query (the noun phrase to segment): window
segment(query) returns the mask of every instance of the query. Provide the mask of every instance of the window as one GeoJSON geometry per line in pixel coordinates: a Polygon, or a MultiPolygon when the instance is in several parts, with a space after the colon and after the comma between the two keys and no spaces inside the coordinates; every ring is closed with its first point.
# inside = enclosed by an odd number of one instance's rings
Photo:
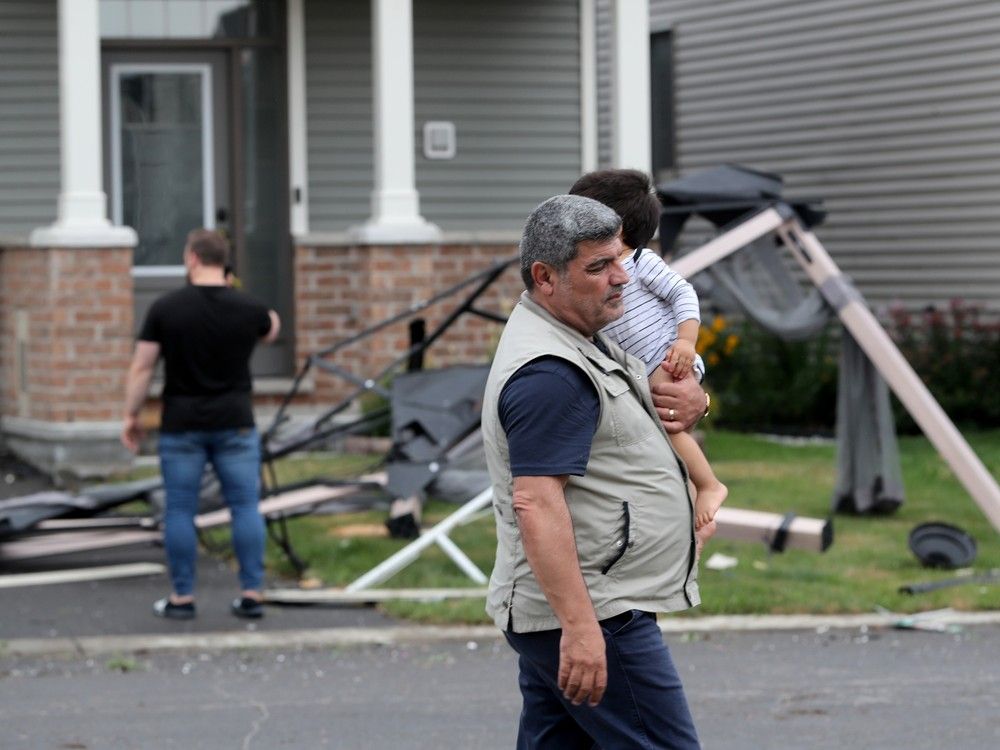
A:
{"type": "Polygon", "coordinates": [[[676,166],[675,141],[673,59],[672,30],[652,33],[650,40],[651,88],[651,109],[652,165],[654,178],[657,182],[673,177],[676,166]]]}

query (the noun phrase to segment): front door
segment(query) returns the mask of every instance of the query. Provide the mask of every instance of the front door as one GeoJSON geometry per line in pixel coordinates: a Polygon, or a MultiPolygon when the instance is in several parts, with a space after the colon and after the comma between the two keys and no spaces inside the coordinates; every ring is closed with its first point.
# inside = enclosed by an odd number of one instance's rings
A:
{"type": "Polygon", "coordinates": [[[111,217],[115,224],[134,227],[138,235],[133,267],[136,330],[154,298],[185,283],[182,253],[187,233],[196,228],[217,228],[229,236],[233,250],[232,265],[245,290],[279,312],[283,318],[282,336],[275,345],[258,348],[250,365],[255,376],[288,374],[292,358],[291,288],[285,191],[283,109],[274,103],[280,101],[281,54],[267,46],[239,52],[226,49],[106,49],[103,54],[107,187],[111,217]]]}
{"type": "Polygon", "coordinates": [[[136,328],[140,326],[149,305],[157,296],[186,282],[181,258],[187,232],[198,227],[226,229],[230,190],[228,152],[224,142],[228,129],[226,99],[226,54],[220,51],[145,54],[141,53],[114,53],[105,55],[107,118],[109,136],[109,207],[114,224],[132,226],[138,235],[133,268],[136,328]]]}

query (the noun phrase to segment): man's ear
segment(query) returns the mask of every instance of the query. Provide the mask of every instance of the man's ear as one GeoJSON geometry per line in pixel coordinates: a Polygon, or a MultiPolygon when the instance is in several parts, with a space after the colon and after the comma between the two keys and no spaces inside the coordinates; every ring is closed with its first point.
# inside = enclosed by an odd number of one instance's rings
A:
{"type": "Polygon", "coordinates": [[[540,261],[534,261],[531,267],[531,274],[535,290],[544,295],[549,295],[554,291],[554,287],[557,274],[554,268],[548,264],[540,261]]]}

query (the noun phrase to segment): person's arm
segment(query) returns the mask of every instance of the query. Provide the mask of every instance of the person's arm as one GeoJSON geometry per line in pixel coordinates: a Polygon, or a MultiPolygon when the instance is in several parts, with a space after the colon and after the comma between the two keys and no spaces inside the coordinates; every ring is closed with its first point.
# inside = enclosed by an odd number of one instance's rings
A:
{"type": "Polygon", "coordinates": [[[558,683],[566,698],[578,704],[586,700],[595,706],[603,695],[607,683],[605,644],[581,570],[570,513],[563,491],[569,476],[582,476],[586,471],[593,436],[597,426],[600,406],[596,389],[580,368],[562,360],[545,358],[526,365],[503,387],[498,404],[500,420],[508,440],[513,486],[513,504],[528,562],[562,628],[558,683]]]}
{"type": "Polygon", "coordinates": [[[277,313],[273,310],[268,310],[268,314],[270,321],[270,327],[267,333],[262,336],[260,342],[266,344],[270,344],[276,340],[280,332],[280,319],[277,313]]]}
{"type": "Polygon", "coordinates": [[[690,283],[667,265],[661,257],[651,252],[644,252],[636,263],[636,274],[641,283],[665,305],[670,308],[677,323],[677,339],[665,354],[663,369],[677,381],[688,376],[696,358],[696,345],[700,324],[700,307],[697,294],[690,283]]]}
{"type": "Polygon", "coordinates": [[[696,345],[700,323],[698,319],[688,319],[678,324],[678,338],[666,353],[662,368],[671,374],[674,380],[680,380],[688,376],[694,363],[696,354],[696,345]]]}
{"type": "Polygon", "coordinates": [[[143,435],[143,430],[138,420],[140,411],[146,398],[160,352],[160,346],[158,342],[138,340],[127,375],[124,414],[124,423],[121,435],[121,442],[130,451],[137,452],[143,435]]]}
{"type": "Polygon", "coordinates": [[[563,490],[569,477],[520,476],[514,478],[513,505],[529,564],[561,626],[558,686],[566,698],[576,705],[586,701],[595,707],[602,699],[607,683],[605,643],[579,564],[571,518],[563,490]]]}
{"type": "MultiPolygon", "coordinates": [[[[672,382],[663,382],[651,387],[652,400],[662,423],[668,433],[679,433],[693,426],[708,412],[708,402],[706,393],[694,378],[686,378],[672,382]]],[[[661,363],[661,367],[666,368],[665,363],[661,363]]]]}

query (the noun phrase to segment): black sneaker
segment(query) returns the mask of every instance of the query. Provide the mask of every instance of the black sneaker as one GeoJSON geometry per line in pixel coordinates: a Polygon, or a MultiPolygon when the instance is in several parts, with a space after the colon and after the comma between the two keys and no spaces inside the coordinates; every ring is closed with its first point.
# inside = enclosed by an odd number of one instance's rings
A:
{"type": "Polygon", "coordinates": [[[248,597],[235,598],[231,605],[231,612],[234,616],[247,619],[257,619],[262,618],[264,614],[264,610],[262,602],[248,597]]]}
{"type": "Polygon", "coordinates": [[[187,620],[195,618],[196,614],[196,609],[193,602],[182,604],[178,604],[172,603],[168,596],[154,602],[153,611],[155,615],[166,619],[187,620]]]}

